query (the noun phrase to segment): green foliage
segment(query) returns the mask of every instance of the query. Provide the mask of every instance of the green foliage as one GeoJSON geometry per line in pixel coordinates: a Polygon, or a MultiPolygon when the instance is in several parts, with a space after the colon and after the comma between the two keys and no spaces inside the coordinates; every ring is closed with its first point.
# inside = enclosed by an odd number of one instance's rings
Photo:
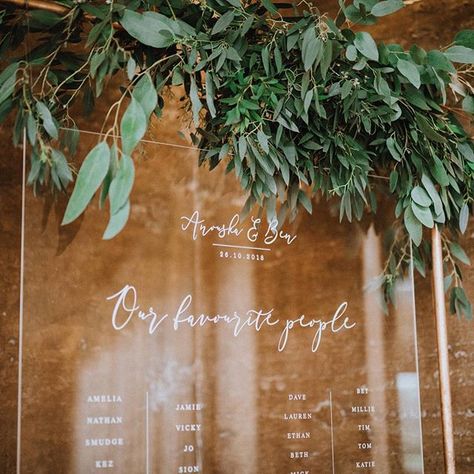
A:
{"type": "Polygon", "coordinates": [[[84,3],[64,0],[70,11],[62,17],[37,11],[20,18],[15,10],[4,10],[0,27],[0,59],[23,43],[28,30],[38,35],[35,48],[10,63],[0,75],[0,122],[13,110],[17,112],[13,138],[18,143],[25,127],[32,150],[29,182],[36,186],[49,183],[64,191],[73,177],[65,157],[74,155],[79,133],[72,119],[72,107],[80,98],[88,114],[112,76],[123,71],[128,80],[108,115],[112,122],[98,145],[88,154],[79,171],[63,223],[70,223],[82,213],[100,187],[100,205],[109,200],[110,220],[103,237],[109,239],[118,234],[128,220],[134,175],[133,152],[149,126],[152,115],[161,116],[164,89],[178,85],[184,87],[184,104],[196,128],[191,137],[200,150],[200,163],[232,172],[248,196],[245,211],[256,205],[265,208],[268,218],[293,219],[301,208],[311,213],[314,194],[338,202],[340,218],[352,221],[377,212],[377,195],[384,193],[394,199],[394,216],[389,255],[383,280],[385,295],[390,300],[395,279],[403,273],[409,263],[411,247],[415,267],[423,276],[431,258],[427,231],[437,225],[443,230],[447,288],[451,287],[451,308],[459,314],[471,315],[471,308],[462,289],[462,274],[458,263],[469,263],[455,238],[466,231],[473,197],[474,150],[471,140],[452,111],[457,102],[471,120],[474,107],[473,89],[474,31],[462,30],[447,49],[426,51],[415,45],[407,51],[397,44],[377,44],[369,33],[350,29],[352,23],[369,25],[405,6],[401,0],[355,0],[346,4],[339,0],[340,13],[334,20],[313,11],[303,11],[295,18],[283,18],[271,1],[208,0],[194,3],[187,0],[144,0],[84,3]]]}
{"type": "Polygon", "coordinates": [[[108,171],[110,159],[110,151],[108,146],[105,142],[101,142],[92,150],[91,150],[85,159],[78,174],[75,186],[66,209],[62,224],[64,225],[73,221],[83,213],[92,198],[102,183],[108,171]]]}

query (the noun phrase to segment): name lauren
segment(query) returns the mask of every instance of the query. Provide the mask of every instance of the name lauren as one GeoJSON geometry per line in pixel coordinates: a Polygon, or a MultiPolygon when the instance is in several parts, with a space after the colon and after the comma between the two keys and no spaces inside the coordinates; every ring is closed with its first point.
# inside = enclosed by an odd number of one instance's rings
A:
{"type": "Polygon", "coordinates": [[[171,323],[175,332],[184,326],[193,327],[202,327],[209,324],[229,324],[233,329],[233,334],[236,338],[245,327],[253,328],[257,333],[265,326],[283,325],[278,342],[278,351],[281,352],[286,348],[291,331],[297,328],[309,328],[314,330],[314,335],[311,347],[312,352],[317,352],[324,332],[335,334],[342,331],[354,328],[356,323],[350,321],[349,316],[344,316],[348,305],[345,301],[338,307],[333,316],[329,320],[311,319],[302,314],[294,319],[289,319],[282,321],[273,317],[273,309],[266,311],[262,309],[249,309],[243,316],[237,313],[209,315],[202,313],[198,315],[192,314],[189,310],[193,300],[192,296],[188,294],[182,299],[172,317],[169,313],[159,314],[151,307],[143,311],[138,303],[138,297],[136,289],[131,285],[125,285],[120,291],[108,297],[107,300],[115,300],[115,305],[112,314],[112,325],[115,330],[120,331],[124,329],[135,319],[145,322],[148,326],[148,331],[151,336],[166,322],[171,323]]]}

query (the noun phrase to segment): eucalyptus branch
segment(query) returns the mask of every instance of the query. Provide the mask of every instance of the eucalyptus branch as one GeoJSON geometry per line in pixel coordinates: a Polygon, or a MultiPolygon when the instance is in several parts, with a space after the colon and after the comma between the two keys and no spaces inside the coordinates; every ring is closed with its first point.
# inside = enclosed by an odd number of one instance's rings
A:
{"type": "Polygon", "coordinates": [[[109,79],[118,74],[129,77],[120,89],[120,97],[107,109],[97,145],[88,153],[75,179],[84,193],[72,192],[63,221],[66,225],[83,213],[99,188],[101,205],[109,200],[110,218],[104,238],[112,238],[125,226],[129,213],[135,166],[131,156],[148,128],[153,114],[160,117],[167,92],[181,85],[183,110],[194,128],[193,143],[199,143],[199,162],[213,168],[225,164],[248,195],[246,211],[253,205],[267,206],[267,216],[276,213],[276,199],[281,200],[280,217],[294,218],[301,209],[311,212],[313,196],[332,197],[339,207],[340,219],[359,220],[378,210],[375,189],[393,201],[395,212],[391,223],[395,231],[384,270],[385,296],[392,299],[393,283],[406,271],[413,247],[413,260],[421,274],[430,262],[425,231],[436,225],[450,231],[450,240],[444,240],[446,263],[453,268],[452,309],[470,315],[470,304],[462,291],[459,263],[468,259],[455,240],[466,230],[474,196],[474,147],[468,133],[455,118],[462,112],[471,121],[474,113],[474,31],[462,30],[445,49],[432,51],[376,43],[369,33],[341,25],[370,24],[404,6],[399,0],[342,3],[336,20],[303,1],[295,19],[286,18],[270,0],[241,4],[228,0],[223,3],[158,0],[151,7],[147,1],[98,3],[93,6],[77,2],[71,8],[56,3],[54,12],[37,0],[30,0],[29,5],[48,10],[29,10],[26,15],[11,6],[26,6],[12,0],[0,19],[0,60],[11,62],[0,74],[0,123],[11,113],[16,113],[13,135],[18,142],[24,127],[32,149],[29,182],[35,186],[50,185],[65,191],[73,180],[70,162],[79,138],[75,115],[80,96],[86,112],[92,111],[104,88],[118,83],[109,79]],[[4,50],[16,50],[26,38],[29,22],[35,26],[35,59],[7,60],[4,50]],[[61,124],[72,123],[72,130],[63,130],[61,124]],[[61,44],[50,43],[51,38],[64,40],[61,44]]]}

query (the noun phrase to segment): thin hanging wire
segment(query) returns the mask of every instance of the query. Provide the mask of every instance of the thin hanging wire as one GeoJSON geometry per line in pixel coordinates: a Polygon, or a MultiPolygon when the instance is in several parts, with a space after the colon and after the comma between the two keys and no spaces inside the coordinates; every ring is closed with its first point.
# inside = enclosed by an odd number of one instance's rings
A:
{"type": "MultiPolygon", "coordinates": [[[[26,128],[24,128],[22,140],[23,144],[22,157],[22,172],[21,183],[22,187],[21,198],[21,219],[20,252],[20,283],[18,333],[18,380],[17,403],[17,442],[16,465],[16,473],[20,474],[21,470],[21,446],[22,424],[22,403],[23,381],[23,331],[24,309],[24,261],[26,206],[26,146],[27,148],[26,128]]],[[[32,67],[29,60],[29,47],[30,25],[28,13],[26,16],[26,37],[24,42],[25,54],[25,58],[30,67],[28,73],[31,79],[32,67]]],[[[25,0],[26,11],[28,11],[28,4],[29,0],[25,0]]]]}
{"type": "MultiPolygon", "coordinates": [[[[206,148],[201,148],[194,146],[186,145],[175,143],[170,142],[158,141],[146,139],[141,139],[139,143],[153,144],[178,148],[199,151],[210,151],[206,148]]],[[[60,127],[61,130],[70,131],[78,131],[82,133],[98,136],[104,136],[104,134],[99,132],[88,130],[76,129],[65,127],[60,127]]],[[[121,138],[117,135],[109,134],[108,136],[112,138],[121,138]]]]}
{"type": "MultiPolygon", "coordinates": [[[[207,148],[202,148],[194,146],[185,145],[176,143],[160,141],[145,139],[140,140],[140,144],[141,143],[172,147],[197,151],[211,151],[207,148]]],[[[104,134],[99,132],[87,130],[69,128],[67,127],[60,127],[61,130],[70,131],[78,131],[82,133],[98,136],[104,136],[104,134]]],[[[389,180],[389,177],[373,174],[367,175],[372,178],[385,180],[389,180]]],[[[120,138],[120,136],[116,135],[108,135],[112,138],[120,138]]]]}

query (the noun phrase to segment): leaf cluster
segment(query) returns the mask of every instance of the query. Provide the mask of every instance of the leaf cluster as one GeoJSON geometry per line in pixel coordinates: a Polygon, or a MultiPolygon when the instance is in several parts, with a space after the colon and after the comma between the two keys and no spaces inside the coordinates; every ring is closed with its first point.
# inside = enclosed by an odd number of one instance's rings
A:
{"type": "Polygon", "coordinates": [[[451,309],[471,317],[471,307],[464,293],[459,262],[468,263],[455,239],[466,230],[473,198],[474,151],[472,142],[459,119],[459,108],[472,120],[474,109],[473,67],[474,61],[474,31],[461,31],[446,49],[426,51],[416,45],[407,50],[396,44],[377,43],[368,32],[354,31],[352,23],[368,25],[404,7],[402,0],[355,0],[347,5],[340,0],[340,11],[335,20],[310,9],[288,19],[269,1],[209,0],[197,3],[186,0],[139,0],[89,3],[61,2],[71,8],[65,17],[33,10],[19,23],[16,11],[5,10],[0,17],[0,57],[21,44],[28,32],[38,34],[35,48],[9,64],[0,75],[0,121],[13,109],[17,113],[13,139],[18,142],[25,127],[32,150],[29,182],[35,185],[49,183],[63,191],[73,179],[66,157],[74,153],[80,135],[69,109],[79,98],[88,113],[112,76],[123,71],[129,78],[118,101],[112,106],[107,117],[112,123],[97,146],[90,152],[79,171],[63,222],[67,224],[82,214],[99,188],[101,205],[109,201],[110,219],[103,238],[112,238],[124,227],[130,212],[130,195],[135,174],[132,153],[146,132],[152,115],[160,116],[164,105],[163,94],[167,87],[183,86],[185,103],[194,124],[192,138],[201,151],[199,161],[212,169],[220,165],[234,174],[248,196],[245,212],[257,205],[265,209],[269,219],[277,217],[280,223],[293,219],[301,208],[311,213],[314,195],[338,202],[340,218],[352,221],[377,212],[377,195],[381,192],[394,198],[393,236],[383,281],[387,299],[393,296],[393,282],[408,267],[411,246],[415,266],[422,275],[431,258],[427,229],[443,227],[445,239],[446,286],[451,288],[451,309]],[[74,45],[86,47],[80,54],[74,45]]]}

